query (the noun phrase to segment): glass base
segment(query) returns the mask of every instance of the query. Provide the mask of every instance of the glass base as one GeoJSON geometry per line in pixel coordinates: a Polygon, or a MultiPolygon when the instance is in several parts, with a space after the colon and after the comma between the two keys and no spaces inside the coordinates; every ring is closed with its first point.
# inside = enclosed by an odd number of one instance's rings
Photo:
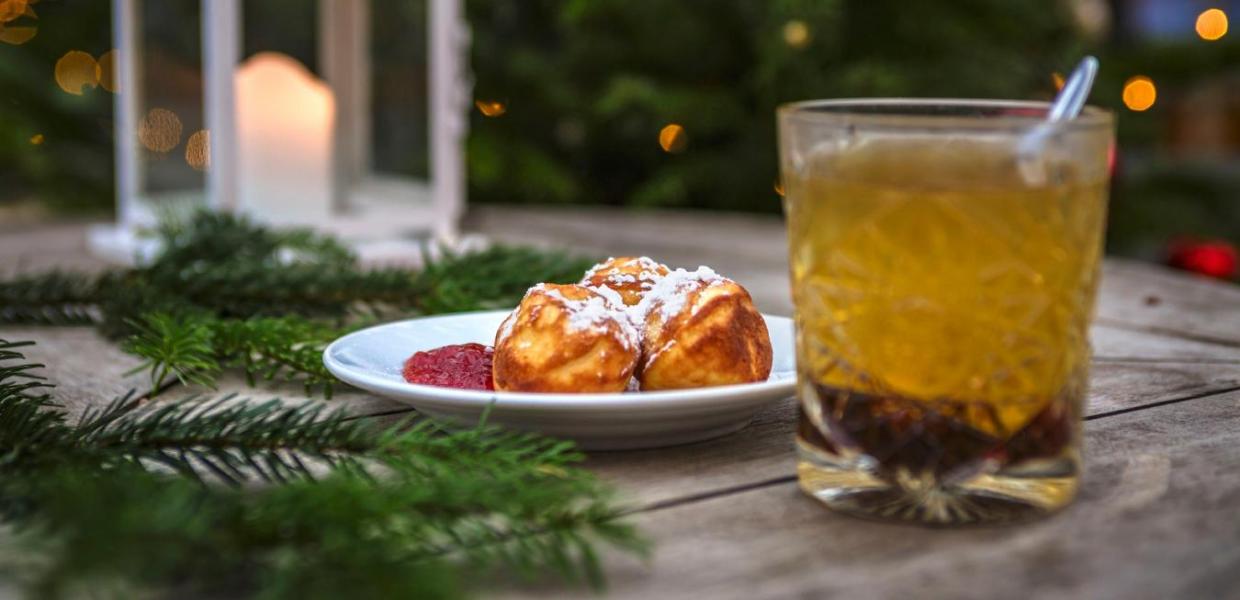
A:
{"type": "Polygon", "coordinates": [[[934,526],[1011,523],[1045,516],[1069,504],[1075,495],[1079,482],[1078,462],[1068,456],[1024,466],[1019,470],[982,471],[963,481],[946,482],[937,480],[931,475],[920,475],[902,471],[891,477],[880,477],[860,459],[852,464],[839,464],[827,459],[823,454],[801,447],[798,474],[800,488],[834,510],[856,516],[887,521],[902,521],[934,526]]]}

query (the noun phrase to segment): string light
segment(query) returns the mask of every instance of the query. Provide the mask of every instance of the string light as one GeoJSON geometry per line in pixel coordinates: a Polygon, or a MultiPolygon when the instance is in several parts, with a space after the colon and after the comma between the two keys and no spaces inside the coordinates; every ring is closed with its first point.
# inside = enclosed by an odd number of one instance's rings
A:
{"type": "Polygon", "coordinates": [[[149,111],[138,124],[138,137],[141,144],[149,150],[160,153],[169,152],[179,144],[182,132],[182,123],[175,113],[169,110],[161,108],[154,108],[149,111]]]}
{"type": "Polygon", "coordinates": [[[1212,8],[1204,11],[1198,15],[1196,22],[1195,29],[1197,33],[1203,40],[1210,41],[1214,41],[1219,39],[1226,35],[1229,25],[1226,13],[1220,9],[1212,8]]]}
{"type": "Polygon", "coordinates": [[[56,82],[64,92],[75,95],[82,95],[85,87],[95,88],[98,84],[97,63],[91,55],[85,52],[77,50],[72,50],[63,55],[54,66],[54,75],[56,82]]]}
{"type": "Polygon", "coordinates": [[[490,117],[497,117],[501,116],[507,112],[507,108],[504,103],[497,101],[476,100],[475,105],[480,112],[485,116],[490,117]]]}
{"type": "Polygon", "coordinates": [[[33,26],[6,26],[0,23],[0,41],[12,45],[20,45],[25,43],[34,38],[37,33],[37,27],[33,26]]]}
{"type": "Polygon", "coordinates": [[[6,23],[14,20],[23,15],[28,14],[29,4],[28,0],[0,0],[0,23],[6,23]]]}
{"type": "Polygon", "coordinates": [[[1148,76],[1134,76],[1125,83],[1123,88],[1122,97],[1125,106],[1131,110],[1139,112],[1144,111],[1153,106],[1156,100],[1157,92],[1155,84],[1148,76]]]}
{"type": "Polygon", "coordinates": [[[803,21],[798,19],[794,19],[786,22],[783,28],[783,37],[786,44],[790,47],[797,49],[802,49],[809,45],[812,38],[811,32],[809,26],[803,21]]]}
{"type": "Polygon", "coordinates": [[[185,159],[188,165],[195,170],[200,171],[204,171],[210,169],[210,139],[208,130],[199,130],[192,134],[187,140],[185,152],[185,159]]]}
{"type": "Polygon", "coordinates": [[[97,62],[96,69],[96,74],[99,85],[108,92],[114,93],[118,93],[119,87],[115,76],[116,70],[115,66],[116,62],[117,50],[113,49],[100,56],[97,62]]]}
{"type": "Polygon", "coordinates": [[[659,144],[665,152],[672,153],[681,153],[687,146],[687,136],[684,129],[680,124],[672,123],[665,126],[660,130],[658,138],[659,144]]]}
{"type": "Polygon", "coordinates": [[[1065,84],[1065,80],[1062,74],[1055,72],[1051,75],[1052,82],[1056,90],[1060,92],[1065,84]]]}
{"type": "Polygon", "coordinates": [[[43,134],[36,134],[29,138],[29,143],[33,145],[42,145],[45,139],[43,134]]]}

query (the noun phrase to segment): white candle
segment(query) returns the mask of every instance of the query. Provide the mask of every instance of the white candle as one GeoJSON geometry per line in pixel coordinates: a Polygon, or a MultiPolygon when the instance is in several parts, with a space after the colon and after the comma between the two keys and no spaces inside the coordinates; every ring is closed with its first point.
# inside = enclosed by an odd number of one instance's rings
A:
{"type": "Polygon", "coordinates": [[[305,225],[324,222],[330,219],[333,201],[331,150],[335,116],[335,102],[331,89],[293,58],[278,53],[266,52],[252,56],[238,68],[235,75],[236,123],[238,144],[237,183],[238,204],[241,209],[268,223],[305,225]]]}

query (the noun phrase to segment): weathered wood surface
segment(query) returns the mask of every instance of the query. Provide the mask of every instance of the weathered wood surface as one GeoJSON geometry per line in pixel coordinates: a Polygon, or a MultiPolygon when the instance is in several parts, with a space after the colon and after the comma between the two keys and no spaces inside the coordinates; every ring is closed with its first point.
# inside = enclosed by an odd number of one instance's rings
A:
{"type": "Polygon", "coordinates": [[[72,420],[91,406],[99,406],[117,397],[132,393],[141,397],[151,391],[151,383],[146,372],[126,374],[141,365],[142,361],[126,353],[89,327],[0,327],[0,339],[11,341],[35,341],[35,345],[18,349],[32,362],[46,365],[36,372],[57,387],[53,392],[57,402],[64,406],[72,420]]]}
{"type": "MultiPolygon", "coordinates": [[[[607,559],[613,597],[941,597],[1240,598],[1240,404],[1240,289],[1146,265],[1109,260],[1104,270],[1098,320],[1091,333],[1095,353],[1086,427],[1087,476],[1081,499],[1058,516],[1025,526],[947,531],[858,521],[830,513],[795,489],[792,433],[795,415],[791,400],[772,405],[738,434],[707,442],[658,450],[593,454],[587,462],[638,511],[634,518],[655,543],[656,553],[648,564],[617,555],[607,559]]],[[[469,223],[494,239],[556,246],[596,255],[645,253],[677,265],[709,264],[749,286],[764,311],[789,314],[783,225],[777,218],[720,216],[697,213],[620,213],[598,209],[570,210],[485,209],[473,212],[469,223]]],[[[59,385],[57,393],[75,413],[129,390],[150,391],[144,375],[122,375],[139,363],[87,328],[0,327],[0,338],[38,340],[28,354],[49,366],[45,373],[59,385]]],[[[9,231],[0,236],[0,272],[56,266],[95,270],[100,264],[82,253],[80,225],[47,230],[9,231]]],[[[172,386],[151,401],[163,402],[205,392],[310,401],[298,387],[250,389],[239,376],[227,376],[216,391],[172,386]]],[[[344,388],[332,402],[359,416],[381,423],[408,416],[400,404],[344,388]]],[[[579,589],[508,590],[503,597],[581,596],[579,589]]]]}
{"type": "Polygon", "coordinates": [[[1240,514],[1240,393],[1231,393],[1088,422],[1086,428],[1086,477],[1080,500],[1052,518],[1021,526],[942,530],[868,522],[831,513],[786,482],[643,513],[637,521],[655,539],[655,558],[647,565],[620,556],[612,560],[610,598],[940,598],[1222,598],[1240,595],[1240,514]]]}
{"type": "MultiPolygon", "coordinates": [[[[795,402],[788,400],[763,411],[749,427],[733,435],[701,443],[663,449],[592,454],[588,465],[617,486],[634,506],[645,507],[679,502],[691,497],[712,494],[725,490],[750,487],[768,481],[791,478],[795,472],[794,444],[795,402]]],[[[1220,369],[1217,365],[1096,363],[1093,368],[1090,395],[1086,410],[1087,418],[1118,413],[1240,389],[1240,364],[1220,369]]]]}
{"type": "Polygon", "coordinates": [[[1240,286],[1228,286],[1200,277],[1133,262],[1110,260],[1105,267],[1098,309],[1099,322],[1138,330],[1154,332],[1231,347],[1240,347],[1240,286]]]}

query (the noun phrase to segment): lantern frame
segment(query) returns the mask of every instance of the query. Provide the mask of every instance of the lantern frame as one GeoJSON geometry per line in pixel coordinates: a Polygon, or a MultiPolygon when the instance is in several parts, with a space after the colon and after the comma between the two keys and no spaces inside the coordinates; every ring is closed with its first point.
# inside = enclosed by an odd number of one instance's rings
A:
{"type": "MultiPolygon", "coordinates": [[[[316,43],[322,79],[331,89],[335,99],[335,121],[331,143],[333,202],[330,218],[306,221],[294,218],[290,221],[342,238],[365,260],[392,262],[407,257],[418,261],[428,239],[451,245],[458,241],[458,227],[465,205],[464,145],[472,85],[466,70],[469,30],[462,17],[461,0],[427,0],[428,53],[427,96],[429,179],[377,174],[371,163],[371,64],[370,37],[372,1],[368,0],[317,0],[318,24],[316,43]]],[[[88,244],[96,254],[120,262],[142,262],[158,251],[156,243],[141,233],[157,224],[159,216],[142,191],[143,167],[137,135],[140,114],[142,75],[139,69],[142,45],[138,0],[113,0],[113,36],[117,51],[117,81],[120,92],[114,99],[117,209],[115,223],[91,229],[88,244]]],[[[241,0],[200,0],[204,123],[210,137],[210,165],[206,172],[204,206],[210,211],[247,212],[237,201],[239,143],[234,75],[240,62],[243,33],[241,0]]]]}

